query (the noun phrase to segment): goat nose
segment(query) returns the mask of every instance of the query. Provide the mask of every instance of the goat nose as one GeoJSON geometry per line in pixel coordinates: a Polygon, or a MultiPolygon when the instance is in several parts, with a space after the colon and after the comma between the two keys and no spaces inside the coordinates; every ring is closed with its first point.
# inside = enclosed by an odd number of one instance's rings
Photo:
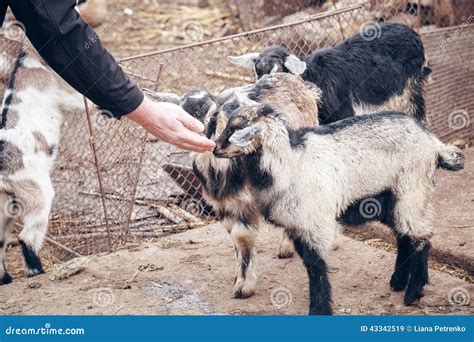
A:
{"type": "Polygon", "coordinates": [[[222,157],[223,155],[222,151],[218,148],[216,147],[213,151],[214,156],[218,157],[222,157]]]}

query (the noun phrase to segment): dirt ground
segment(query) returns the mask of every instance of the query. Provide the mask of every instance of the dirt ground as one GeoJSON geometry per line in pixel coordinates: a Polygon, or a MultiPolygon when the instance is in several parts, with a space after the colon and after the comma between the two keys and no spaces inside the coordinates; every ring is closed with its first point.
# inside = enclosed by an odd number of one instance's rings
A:
{"type": "MultiPolygon", "coordinates": [[[[306,273],[299,258],[283,260],[276,257],[276,253],[280,231],[271,227],[265,227],[260,235],[259,262],[260,278],[257,294],[249,299],[233,299],[231,295],[233,280],[233,250],[227,233],[218,223],[172,236],[167,239],[106,255],[92,257],[87,268],[83,272],[64,281],[54,282],[48,279],[48,274],[29,279],[18,279],[0,290],[0,309],[3,314],[63,314],[176,315],[188,314],[265,315],[307,314],[308,290],[306,273]]],[[[340,315],[355,314],[386,315],[409,314],[473,314],[472,306],[452,306],[448,300],[449,294],[459,287],[472,294],[474,285],[445,273],[431,269],[431,283],[426,287],[425,296],[418,306],[404,307],[402,293],[392,293],[388,284],[395,258],[393,253],[372,247],[367,243],[346,238],[341,247],[333,253],[329,260],[334,296],[335,313],[340,315]]]]}
{"type": "MultiPolygon", "coordinates": [[[[256,295],[246,300],[231,298],[234,273],[234,255],[231,241],[226,231],[217,223],[139,245],[131,245],[115,253],[90,257],[87,267],[80,273],[62,281],[56,282],[49,280],[51,264],[48,273],[34,278],[26,279],[18,266],[20,258],[19,247],[11,248],[7,256],[7,265],[15,279],[13,283],[0,288],[0,314],[90,314],[175,315],[188,314],[269,315],[306,314],[308,302],[307,276],[298,256],[284,261],[276,257],[280,230],[266,225],[259,235],[259,268],[260,278],[256,295]]],[[[474,149],[464,150],[466,157],[466,169],[458,173],[439,172],[437,176],[437,189],[432,199],[437,214],[431,264],[431,280],[425,291],[425,296],[417,306],[407,307],[403,306],[403,294],[391,292],[388,282],[394,266],[395,252],[387,229],[378,225],[368,225],[361,229],[350,229],[341,248],[333,252],[329,260],[335,313],[340,315],[355,314],[382,315],[417,314],[474,314],[472,303],[468,297],[473,295],[473,251],[474,149]],[[447,299],[455,293],[462,295],[467,306],[455,306],[447,299]]],[[[47,248],[42,253],[43,260],[47,261],[47,248]]]]}

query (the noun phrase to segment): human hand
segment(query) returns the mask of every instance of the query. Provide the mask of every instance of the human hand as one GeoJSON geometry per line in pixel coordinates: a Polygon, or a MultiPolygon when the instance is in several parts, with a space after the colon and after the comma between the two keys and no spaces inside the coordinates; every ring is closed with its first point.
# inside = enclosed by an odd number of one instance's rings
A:
{"type": "Polygon", "coordinates": [[[172,103],[158,102],[154,102],[145,96],[141,105],[133,112],[125,116],[142,126],[149,132],[160,139],[181,148],[189,151],[200,152],[213,151],[216,143],[199,134],[204,131],[204,127],[202,123],[187,113],[180,107],[172,103]]]}

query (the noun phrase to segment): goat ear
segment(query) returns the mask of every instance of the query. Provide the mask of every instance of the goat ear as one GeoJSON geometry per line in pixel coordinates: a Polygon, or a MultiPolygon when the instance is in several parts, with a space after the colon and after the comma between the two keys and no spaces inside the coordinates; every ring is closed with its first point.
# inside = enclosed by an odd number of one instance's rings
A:
{"type": "Polygon", "coordinates": [[[240,90],[236,90],[238,91],[235,91],[235,97],[236,97],[239,104],[239,106],[251,106],[258,105],[259,103],[253,100],[252,100],[245,94],[240,90]]]}
{"type": "Polygon", "coordinates": [[[285,62],[285,66],[292,74],[299,75],[303,74],[306,71],[307,67],[306,62],[302,61],[296,56],[292,54],[288,56],[285,62]]]}
{"type": "Polygon", "coordinates": [[[275,64],[272,69],[270,73],[270,75],[275,75],[279,70],[279,66],[276,64],[275,64]]]}
{"type": "Polygon", "coordinates": [[[239,56],[228,56],[228,61],[239,66],[243,67],[252,68],[255,63],[257,59],[260,55],[259,53],[250,53],[239,56]]]}
{"type": "Polygon", "coordinates": [[[211,114],[215,113],[219,108],[218,104],[216,102],[212,101],[208,108],[206,115],[207,118],[210,114],[211,114]]]}
{"type": "Polygon", "coordinates": [[[179,105],[181,99],[178,95],[171,93],[163,93],[157,92],[144,88],[141,90],[152,99],[155,101],[162,102],[167,102],[179,105]]]}
{"type": "Polygon", "coordinates": [[[262,127],[258,124],[254,124],[254,125],[244,128],[233,133],[229,139],[230,142],[235,145],[239,147],[245,147],[251,144],[254,139],[262,133],[262,127]]]}

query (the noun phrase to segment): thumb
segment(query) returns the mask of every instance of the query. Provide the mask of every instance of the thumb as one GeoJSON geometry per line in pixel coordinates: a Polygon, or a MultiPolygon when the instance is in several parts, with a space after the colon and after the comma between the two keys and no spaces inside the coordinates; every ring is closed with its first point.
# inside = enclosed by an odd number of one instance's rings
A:
{"type": "Polygon", "coordinates": [[[191,130],[198,133],[202,133],[203,132],[205,127],[204,126],[201,122],[193,117],[189,114],[183,111],[180,114],[177,119],[186,127],[191,130]]]}

